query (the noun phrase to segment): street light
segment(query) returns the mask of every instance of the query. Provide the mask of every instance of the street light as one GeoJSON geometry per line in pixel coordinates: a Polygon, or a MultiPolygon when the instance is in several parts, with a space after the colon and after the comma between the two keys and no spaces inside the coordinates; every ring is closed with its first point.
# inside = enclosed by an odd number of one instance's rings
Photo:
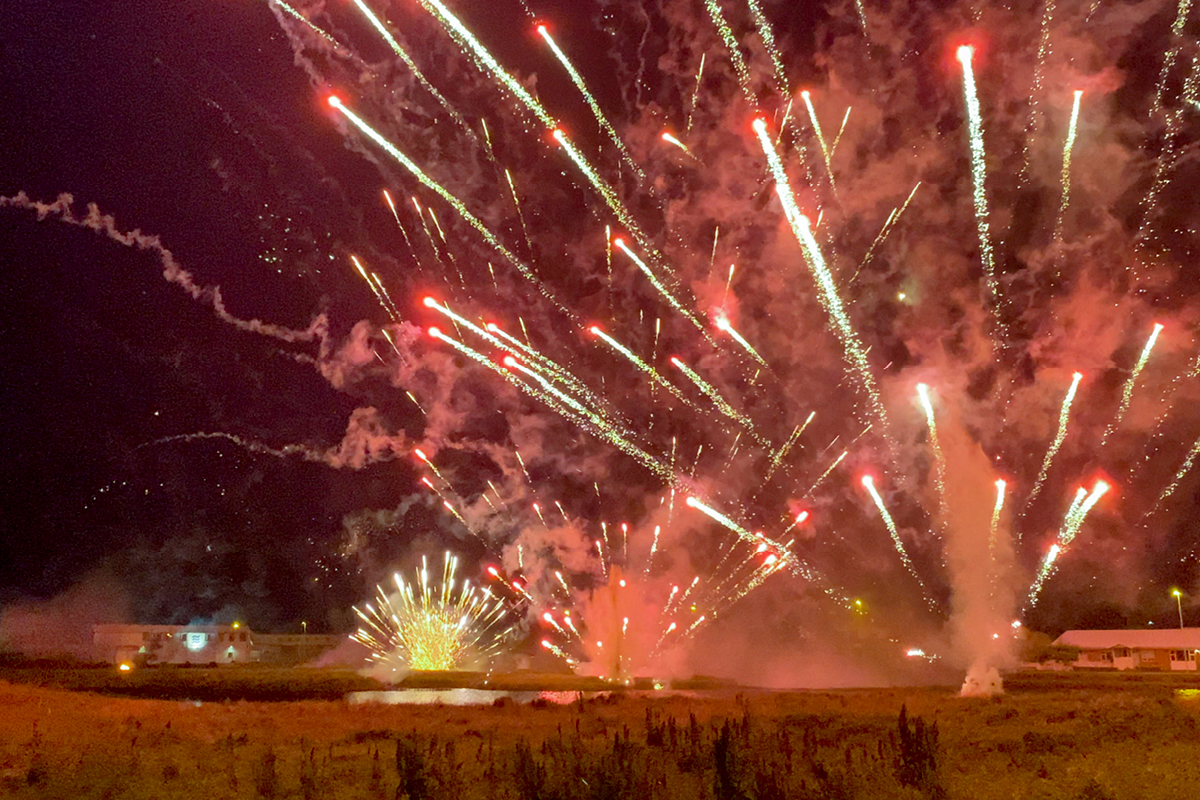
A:
{"type": "Polygon", "coordinates": [[[1177,601],[1177,607],[1179,615],[1180,629],[1184,629],[1183,614],[1182,616],[1181,595],[1182,595],[1181,590],[1175,589],[1171,592],[1177,601]]]}
{"type": "Polygon", "coordinates": [[[306,635],[307,633],[307,623],[306,621],[302,621],[302,626],[303,634],[306,635]]]}

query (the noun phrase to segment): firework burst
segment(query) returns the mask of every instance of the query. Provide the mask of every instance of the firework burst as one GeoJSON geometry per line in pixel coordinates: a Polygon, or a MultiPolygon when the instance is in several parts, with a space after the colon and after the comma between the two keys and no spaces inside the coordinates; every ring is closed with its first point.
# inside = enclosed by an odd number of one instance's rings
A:
{"type": "Polygon", "coordinates": [[[458,559],[447,552],[444,557],[441,574],[431,579],[427,560],[423,555],[421,566],[407,583],[399,573],[393,576],[395,591],[389,592],[380,587],[374,602],[354,609],[363,625],[350,637],[371,649],[368,661],[394,669],[449,671],[485,666],[497,653],[510,633],[513,622],[503,602],[484,587],[472,586],[469,580],[460,580],[457,575],[458,559]]]}

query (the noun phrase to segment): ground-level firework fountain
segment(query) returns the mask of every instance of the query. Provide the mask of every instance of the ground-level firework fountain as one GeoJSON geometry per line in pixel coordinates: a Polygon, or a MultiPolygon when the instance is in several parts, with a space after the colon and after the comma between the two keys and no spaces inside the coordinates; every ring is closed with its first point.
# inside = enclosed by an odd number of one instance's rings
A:
{"type": "Polygon", "coordinates": [[[512,624],[503,603],[488,590],[457,578],[457,558],[446,552],[440,576],[431,577],[425,556],[412,581],[406,582],[398,572],[394,577],[395,591],[386,591],[381,587],[374,602],[354,610],[364,625],[351,637],[370,648],[368,662],[395,675],[409,670],[442,671],[483,668],[504,644],[512,624]]]}

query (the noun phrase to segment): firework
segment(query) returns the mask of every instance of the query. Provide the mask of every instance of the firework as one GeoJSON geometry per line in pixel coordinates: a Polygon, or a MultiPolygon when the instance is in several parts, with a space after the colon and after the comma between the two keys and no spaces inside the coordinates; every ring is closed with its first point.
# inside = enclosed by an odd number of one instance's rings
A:
{"type": "Polygon", "coordinates": [[[587,330],[624,357],[640,370],[648,375],[653,380],[655,385],[660,386],[682,402],[688,402],[678,388],[665,379],[661,374],[638,356],[606,333],[597,326],[592,326],[587,330]]]}
{"type": "Polygon", "coordinates": [[[907,209],[922,182],[917,182],[901,206],[893,209],[880,232],[873,241],[866,254],[851,278],[852,283],[861,271],[870,264],[878,247],[886,240],[888,235],[907,209]]]}
{"type": "Polygon", "coordinates": [[[944,518],[946,507],[945,485],[946,473],[946,460],[939,441],[934,411],[929,395],[927,384],[917,384],[917,389],[921,405],[925,414],[930,436],[930,444],[934,452],[936,469],[935,483],[939,499],[940,512],[944,518]]]}
{"type": "Polygon", "coordinates": [[[753,91],[749,69],[743,56],[738,42],[726,20],[718,0],[704,0],[705,6],[724,43],[746,100],[753,107],[757,107],[757,101],[753,91]]]}
{"type": "Polygon", "coordinates": [[[836,194],[836,185],[831,164],[831,152],[826,143],[818,118],[811,100],[811,93],[807,90],[803,90],[801,96],[805,105],[823,157],[831,187],[836,194]]]}
{"type": "Polygon", "coordinates": [[[468,124],[437,88],[436,89],[416,64],[404,48],[400,45],[387,28],[362,0],[352,0],[361,13],[384,40],[395,54],[423,87],[455,121],[460,128],[473,138],[473,134],[468,124]]]}
{"type": "Polygon", "coordinates": [[[848,455],[848,450],[844,450],[835,460],[818,478],[804,495],[806,498],[813,493],[823,482],[848,455]]]}
{"type": "Polygon", "coordinates": [[[1134,388],[1141,373],[1149,359],[1152,350],[1160,332],[1164,328],[1162,324],[1156,323],[1150,336],[1147,341],[1133,370],[1123,386],[1122,395],[1122,400],[1114,420],[1106,429],[1102,438],[1101,442],[1102,446],[1120,424],[1129,408],[1134,388]]]}
{"type": "Polygon", "coordinates": [[[989,534],[989,551],[994,553],[997,542],[997,538],[1002,509],[1003,509],[1006,489],[1006,482],[1002,479],[998,479],[995,483],[997,494],[990,525],[989,534]]]}
{"type": "Polygon", "coordinates": [[[527,280],[535,284],[543,295],[565,313],[570,313],[519,258],[505,247],[493,233],[452,194],[426,175],[414,162],[352,111],[336,96],[330,96],[328,103],[337,110],[361,132],[373,141],[409,172],[418,181],[436,193],[454,209],[462,219],[478,232],[489,245],[509,263],[527,280]]]}
{"type": "Polygon", "coordinates": [[[988,217],[989,213],[985,185],[986,171],[983,132],[980,108],[974,77],[973,64],[974,49],[969,46],[960,46],[957,51],[957,57],[963,68],[964,93],[968,116],[968,130],[973,188],[973,198],[981,256],[989,298],[994,311],[1001,340],[1006,341],[1005,326],[1000,314],[1000,288],[996,277],[988,217]]]}
{"type": "Polygon", "coordinates": [[[811,411],[802,425],[796,426],[791,435],[787,440],[775,453],[772,457],[770,468],[765,476],[765,480],[770,480],[794,444],[795,444],[816,415],[816,411],[811,411]]]}
{"type": "Polygon", "coordinates": [[[369,603],[355,612],[364,624],[352,637],[372,650],[367,660],[392,667],[419,670],[455,670],[487,663],[501,648],[512,624],[503,604],[488,591],[471,585],[469,580],[459,582],[456,575],[458,560],[447,551],[439,581],[431,580],[425,556],[413,582],[406,582],[399,574],[393,575],[396,591],[390,594],[379,588],[375,606],[369,603]]]}
{"type": "Polygon", "coordinates": [[[1026,123],[1025,134],[1022,145],[1023,149],[1023,161],[1020,179],[1022,185],[1028,180],[1030,167],[1030,157],[1032,141],[1040,115],[1038,111],[1038,105],[1043,86],[1046,60],[1051,51],[1050,40],[1051,23],[1056,7],[1056,0],[1044,0],[1040,34],[1029,101],[1029,112],[1026,123]]]}
{"type": "Polygon", "coordinates": [[[1030,588],[1026,602],[1026,609],[1032,609],[1036,604],[1043,586],[1053,573],[1058,556],[1069,546],[1078,533],[1091,509],[1110,488],[1104,481],[1097,481],[1090,494],[1083,488],[1079,489],[1065,517],[1056,542],[1051,548],[1041,566],[1033,583],[1030,588]]]}
{"type": "Polygon", "coordinates": [[[1146,516],[1148,518],[1159,510],[1164,502],[1172,496],[1178,487],[1180,482],[1191,470],[1197,458],[1200,454],[1200,439],[1196,439],[1187,455],[1171,481],[1162,491],[1146,516]]]}
{"type": "Polygon", "coordinates": [[[584,99],[600,127],[619,152],[623,161],[641,180],[645,180],[645,174],[633,159],[625,144],[612,126],[588,88],[583,78],[551,36],[545,25],[538,25],[536,30],[550,48],[555,57],[563,67],[584,99]]]}
{"type": "Polygon", "coordinates": [[[891,515],[874,485],[873,477],[867,475],[862,478],[861,483],[870,495],[882,518],[893,542],[894,547],[901,560],[910,573],[917,581],[926,597],[926,602],[933,608],[933,601],[929,598],[927,589],[908,554],[891,515]]]}
{"type": "Polygon", "coordinates": [[[759,438],[752,421],[749,417],[733,408],[712,385],[705,381],[702,377],[676,357],[672,357],[671,363],[676,367],[705,394],[724,415],[745,427],[754,437],[759,438]]]}
{"type": "MultiPolygon", "coordinates": [[[[1064,146],[1061,176],[1061,191],[1060,204],[1055,224],[1054,237],[1056,243],[1062,244],[1064,217],[1070,198],[1070,186],[1071,156],[1076,136],[1077,126],[1082,94],[1082,90],[1075,90],[1074,99],[1068,131],[1064,146]]],[[[1051,4],[1054,0],[1048,0],[1051,4]]]]}
{"type": "Polygon", "coordinates": [[[340,42],[331,35],[316,25],[283,0],[268,0],[271,4],[277,6],[294,18],[298,20],[309,29],[340,50],[344,50],[340,42]]]}
{"type": "Polygon", "coordinates": [[[691,152],[683,142],[669,132],[663,132],[660,138],[665,142],[679,149],[690,156],[691,152]]]}
{"type": "Polygon", "coordinates": [[[722,331],[729,334],[736,342],[762,366],[767,366],[766,362],[762,357],[739,332],[734,329],[728,319],[722,316],[717,319],[716,324],[717,328],[722,331]]]}
{"type": "Polygon", "coordinates": [[[1083,375],[1077,372],[1073,374],[1072,382],[1064,399],[1060,410],[1058,426],[1055,437],[1046,453],[1029,498],[1030,504],[1038,495],[1047,477],[1054,458],[1065,440],[1071,406],[1083,375]]]}
{"type": "Polygon", "coordinates": [[[629,248],[622,238],[617,238],[611,243],[624,253],[638,268],[647,278],[651,284],[673,309],[696,326],[700,331],[704,332],[703,325],[697,317],[683,306],[668,287],[664,285],[648,264],[629,248]]]}
{"type": "Polygon", "coordinates": [[[766,134],[766,123],[761,119],[756,119],[753,124],[768,162],[785,215],[804,254],[806,262],[817,281],[819,299],[833,321],[844,348],[847,362],[854,368],[876,418],[887,428],[886,414],[862,344],[849,319],[837,291],[835,282],[827,267],[819,246],[812,233],[808,218],[801,214],[789,185],[785,170],[774,145],[766,134]]]}

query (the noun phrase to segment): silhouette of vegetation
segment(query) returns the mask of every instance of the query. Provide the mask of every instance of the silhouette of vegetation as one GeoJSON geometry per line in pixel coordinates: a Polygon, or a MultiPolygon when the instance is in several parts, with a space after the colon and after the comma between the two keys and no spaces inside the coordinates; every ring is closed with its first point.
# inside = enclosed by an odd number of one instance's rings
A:
{"type": "Polygon", "coordinates": [[[1063,692],[1042,687],[987,700],[963,700],[944,688],[837,692],[674,695],[659,693],[567,697],[538,704],[390,706],[314,701],[276,703],[147,701],[0,683],[0,796],[19,798],[258,798],[440,800],[927,800],[1035,797],[1051,800],[1129,800],[1148,796],[1188,797],[1200,774],[1193,755],[1200,744],[1200,695],[1174,693],[1182,686],[1135,680],[1118,688],[1099,678],[1088,688],[1077,680],[1063,692]]]}

